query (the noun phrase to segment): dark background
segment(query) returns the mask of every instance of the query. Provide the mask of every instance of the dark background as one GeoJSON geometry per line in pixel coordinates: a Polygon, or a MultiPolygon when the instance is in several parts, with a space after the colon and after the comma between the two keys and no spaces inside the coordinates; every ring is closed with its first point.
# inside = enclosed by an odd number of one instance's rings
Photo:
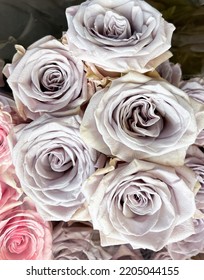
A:
{"type": "MultiPolygon", "coordinates": [[[[79,4],[83,0],[0,0],[0,58],[4,59],[8,63],[15,52],[14,45],[17,44],[22,44],[25,48],[35,41],[46,35],[53,35],[57,38],[61,37],[63,31],[67,31],[67,25],[65,13],[66,7],[79,4]]],[[[185,77],[188,78],[198,75],[204,76],[204,0],[146,0],[161,11],[166,20],[173,23],[176,27],[172,42],[172,51],[174,55],[171,59],[174,62],[178,62],[182,65],[182,69],[185,77]]]]}

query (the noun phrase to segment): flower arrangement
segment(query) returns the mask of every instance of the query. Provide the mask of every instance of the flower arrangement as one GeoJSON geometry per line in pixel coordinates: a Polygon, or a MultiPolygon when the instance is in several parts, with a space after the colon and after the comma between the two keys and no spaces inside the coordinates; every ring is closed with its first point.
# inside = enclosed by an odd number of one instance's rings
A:
{"type": "Polygon", "coordinates": [[[180,64],[170,62],[172,38],[175,28],[173,24],[166,21],[158,10],[144,0],[88,0],[78,5],[67,7],[66,14],[68,28],[59,39],[49,35],[38,40],[25,49],[22,45],[16,45],[16,52],[11,61],[7,63],[0,61],[0,237],[0,260],[25,259],[40,260],[117,259],[143,260],[148,259],[158,260],[167,259],[173,260],[190,259],[204,251],[204,80],[199,76],[184,80],[180,64]],[[5,91],[4,82],[9,86],[5,91]]]}

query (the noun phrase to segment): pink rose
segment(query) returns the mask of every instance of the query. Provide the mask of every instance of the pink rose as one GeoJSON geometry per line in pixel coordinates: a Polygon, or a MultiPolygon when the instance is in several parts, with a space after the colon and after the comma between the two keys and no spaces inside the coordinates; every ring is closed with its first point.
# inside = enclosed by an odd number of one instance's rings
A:
{"type": "Polygon", "coordinates": [[[17,190],[10,186],[5,182],[4,183],[5,177],[6,176],[2,177],[0,174],[0,215],[6,211],[11,209],[12,208],[16,207],[16,206],[21,204],[21,202],[19,199],[21,195],[21,191],[17,192],[17,190]]]}
{"type": "Polygon", "coordinates": [[[0,260],[47,260],[51,259],[52,251],[52,242],[51,225],[43,220],[36,210],[32,202],[26,198],[24,200],[22,205],[12,208],[9,210],[0,214],[0,249],[1,247],[0,256],[0,260]]]}
{"type": "Polygon", "coordinates": [[[5,111],[4,112],[4,107],[2,103],[0,101],[0,173],[4,172],[11,164],[11,155],[7,137],[11,129],[12,125],[12,119],[10,114],[5,111]]]}
{"type": "Polygon", "coordinates": [[[111,1],[94,0],[84,2],[80,5],[67,8],[66,13],[68,24],[67,38],[70,51],[76,56],[85,61],[93,63],[102,68],[108,71],[121,72],[127,72],[131,70],[135,70],[139,72],[144,72],[151,71],[161,63],[170,57],[172,54],[166,51],[171,47],[171,40],[172,34],[175,28],[172,24],[166,22],[158,11],[144,1],[138,0],[125,0],[111,1]]]}
{"type": "MultiPolygon", "coordinates": [[[[44,113],[48,113],[58,116],[67,115],[75,113],[79,108],[89,97],[89,85],[86,79],[84,65],[82,61],[74,57],[61,42],[51,36],[47,36],[30,45],[26,51],[21,46],[17,46],[17,54],[15,55],[11,64],[7,64],[4,69],[4,73],[8,79],[7,81],[12,90],[17,107],[20,114],[24,119],[35,119],[44,113]]],[[[90,90],[93,90],[90,86],[90,90]]]]}

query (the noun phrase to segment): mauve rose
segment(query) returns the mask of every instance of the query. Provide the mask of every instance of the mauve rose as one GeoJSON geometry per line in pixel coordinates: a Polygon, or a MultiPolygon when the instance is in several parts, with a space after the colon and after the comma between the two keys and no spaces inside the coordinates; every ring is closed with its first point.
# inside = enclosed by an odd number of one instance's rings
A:
{"type": "Polygon", "coordinates": [[[52,241],[51,224],[43,220],[36,210],[32,202],[27,198],[25,198],[22,205],[13,208],[1,214],[0,215],[0,260],[47,260],[51,259],[52,253],[52,241]]]}
{"type": "Polygon", "coordinates": [[[173,63],[168,60],[158,66],[156,70],[157,70],[161,77],[163,78],[173,85],[179,87],[180,81],[181,83],[182,73],[181,68],[179,64],[178,63],[176,64],[173,63]]]}
{"type": "Polygon", "coordinates": [[[169,58],[172,54],[168,50],[171,46],[171,40],[172,34],[175,28],[172,24],[168,23],[163,19],[161,14],[154,8],[144,1],[136,0],[124,0],[110,1],[94,0],[84,2],[80,5],[67,8],[66,13],[68,24],[67,39],[69,48],[74,55],[85,61],[93,63],[102,68],[108,71],[127,72],[131,70],[135,70],[139,72],[146,72],[154,69],[161,63],[169,58]]]}
{"type": "Polygon", "coordinates": [[[152,255],[152,260],[172,260],[172,259],[169,253],[166,248],[163,248],[163,249],[157,252],[152,255]]]}
{"type": "Polygon", "coordinates": [[[4,110],[4,104],[3,104],[0,99],[0,173],[4,172],[12,163],[11,159],[11,155],[9,146],[8,141],[8,135],[12,127],[12,120],[11,116],[8,112],[4,110]]]}
{"type": "Polygon", "coordinates": [[[37,206],[39,212],[45,220],[59,220],[68,221],[85,200],[81,190],[82,183],[94,172],[96,168],[103,164],[103,156],[94,150],[86,146],[80,136],[79,129],[79,124],[80,118],[77,116],[72,116],[61,118],[56,118],[46,114],[27,125],[22,125],[16,126],[17,142],[13,149],[12,157],[16,172],[22,187],[26,194],[34,200],[37,206]]]}
{"type": "Polygon", "coordinates": [[[142,259],[142,257],[138,250],[134,250],[124,245],[119,246],[101,247],[100,243],[99,232],[93,229],[91,223],[81,222],[75,222],[65,223],[61,222],[55,226],[53,232],[53,256],[55,260],[89,260],[126,259],[142,259]]]}
{"type": "Polygon", "coordinates": [[[190,99],[183,91],[163,80],[157,80],[135,72],[130,72],[122,77],[114,80],[110,86],[96,92],[91,99],[85,112],[80,129],[82,137],[87,144],[99,151],[107,155],[113,155],[125,161],[129,162],[135,158],[148,160],[168,165],[183,165],[187,148],[194,143],[199,132],[204,126],[204,105],[194,109],[195,101],[190,99]]]}
{"type": "Polygon", "coordinates": [[[68,115],[75,112],[89,97],[89,85],[85,76],[84,65],[82,61],[74,57],[68,52],[66,47],[58,40],[51,36],[46,36],[33,44],[25,51],[19,46],[17,46],[17,54],[15,55],[11,64],[7,64],[4,69],[4,74],[8,77],[7,81],[12,90],[16,104],[20,114],[24,119],[28,118],[35,119],[44,113],[49,113],[58,116],[68,115]]]}
{"type": "Polygon", "coordinates": [[[20,190],[19,192],[11,186],[7,184],[4,180],[5,175],[3,178],[0,174],[0,215],[6,211],[11,210],[9,209],[13,208],[22,203],[19,199],[21,195],[21,194],[20,190]]]}
{"type": "Polygon", "coordinates": [[[182,81],[179,86],[182,90],[186,92],[190,97],[204,104],[204,79],[200,78],[192,78],[186,81],[182,81]]]}
{"type": "Polygon", "coordinates": [[[87,200],[89,212],[92,220],[94,229],[99,230],[101,239],[102,246],[106,246],[122,244],[129,244],[135,249],[143,248],[157,251],[161,249],[169,243],[181,240],[194,233],[193,223],[191,218],[195,212],[195,202],[193,190],[196,183],[195,173],[185,166],[181,167],[173,168],[139,160],[135,160],[130,163],[119,163],[114,170],[114,165],[104,168],[99,174],[97,172],[88,178],[83,187],[83,192],[87,200]]]}
{"type": "Polygon", "coordinates": [[[185,160],[185,164],[195,172],[198,182],[199,180],[200,186],[200,187],[195,197],[196,203],[197,208],[202,211],[203,211],[204,214],[204,151],[200,148],[195,145],[191,145],[193,146],[190,146],[187,152],[186,158],[185,160]]]}
{"type": "Polygon", "coordinates": [[[78,222],[69,224],[61,222],[53,229],[53,255],[55,260],[89,260],[110,259],[110,255],[100,246],[95,245],[92,241],[93,229],[89,223],[83,223],[78,222]]]}
{"type": "Polygon", "coordinates": [[[204,219],[194,219],[195,234],[193,234],[190,236],[181,241],[167,245],[167,249],[172,259],[181,260],[185,259],[189,259],[194,256],[195,256],[200,253],[204,253],[204,219]]]}

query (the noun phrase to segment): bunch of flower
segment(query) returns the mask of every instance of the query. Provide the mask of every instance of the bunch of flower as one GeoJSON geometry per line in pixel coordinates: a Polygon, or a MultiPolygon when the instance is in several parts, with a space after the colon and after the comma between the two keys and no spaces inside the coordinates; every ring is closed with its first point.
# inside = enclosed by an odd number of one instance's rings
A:
{"type": "Polygon", "coordinates": [[[183,80],[180,65],[169,62],[172,36],[175,26],[165,21],[160,12],[142,0],[89,0],[79,5],[68,7],[66,11],[68,29],[60,39],[49,36],[42,38],[25,49],[20,45],[16,45],[16,52],[11,63],[0,64],[4,76],[0,77],[0,87],[6,82],[12,91],[13,100],[5,90],[0,91],[0,259],[174,259],[189,259],[204,251],[204,80],[197,78],[183,80]]]}

